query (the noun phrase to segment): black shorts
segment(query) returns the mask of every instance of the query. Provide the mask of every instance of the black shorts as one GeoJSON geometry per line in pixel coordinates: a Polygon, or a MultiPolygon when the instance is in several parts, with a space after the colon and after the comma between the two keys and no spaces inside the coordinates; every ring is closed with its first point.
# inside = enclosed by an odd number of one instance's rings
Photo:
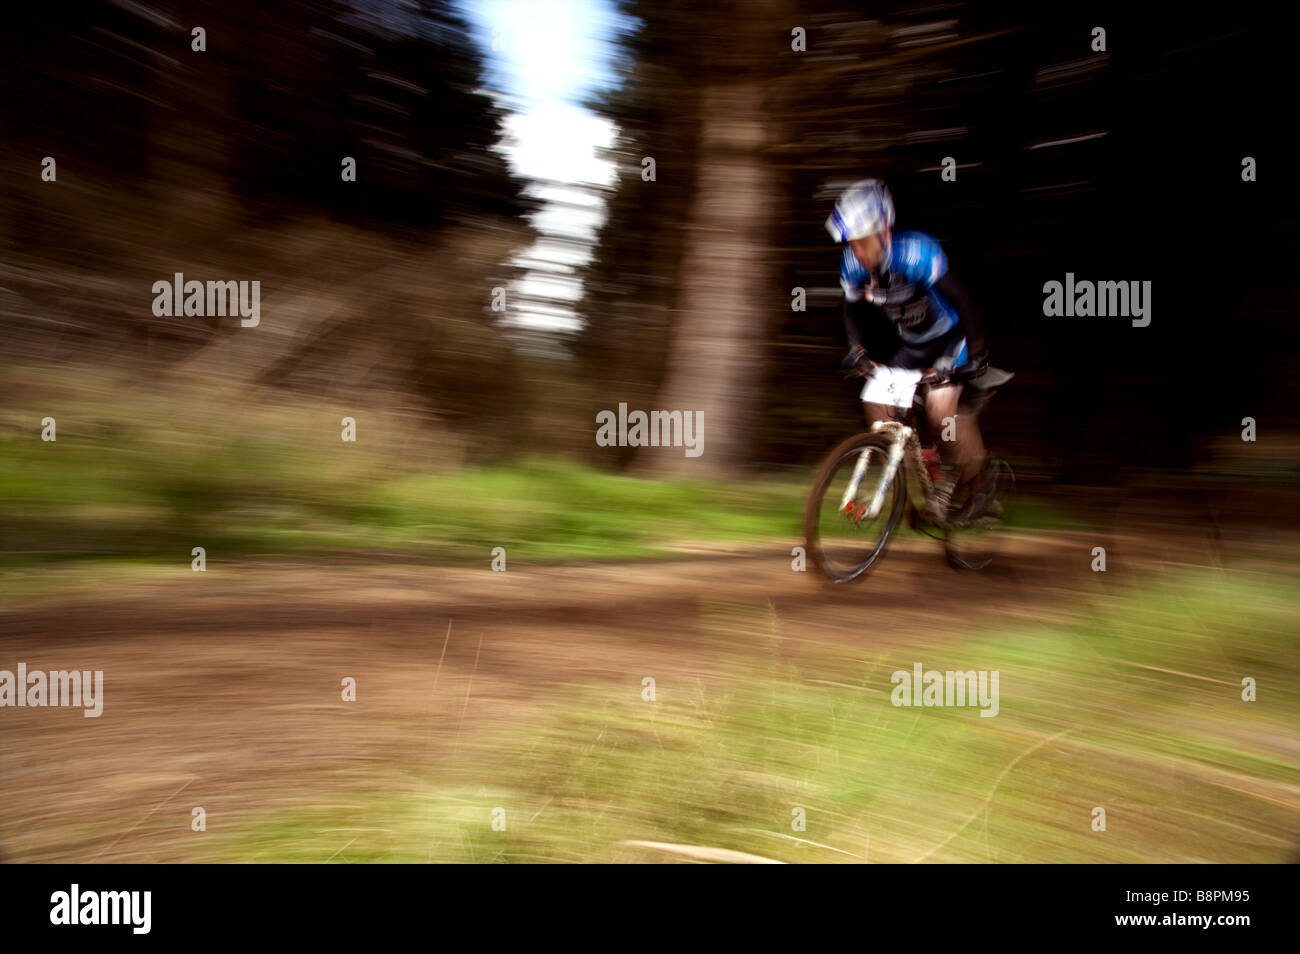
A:
{"type": "Polygon", "coordinates": [[[964,363],[967,358],[967,345],[964,331],[959,323],[947,332],[930,341],[914,344],[904,342],[887,361],[881,362],[889,366],[912,370],[933,368],[940,371],[950,370],[964,363]]]}

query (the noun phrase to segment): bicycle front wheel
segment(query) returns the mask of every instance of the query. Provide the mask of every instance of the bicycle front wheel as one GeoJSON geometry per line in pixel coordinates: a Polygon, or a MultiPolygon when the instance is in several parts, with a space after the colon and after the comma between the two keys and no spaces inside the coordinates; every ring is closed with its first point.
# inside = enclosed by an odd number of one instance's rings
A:
{"type": "Polygon", "coordinates": [[[805,539],[807,552],[814,564],[833,582],[842,583],[859,579],[878,561],[902,515],[904,504],[904,476],[901,462],[889,486],[881,486],[886,477],[891,439],[875,434],[860,434],[843,442],[828,455],[817,476],[805,511],[805,539]]]}

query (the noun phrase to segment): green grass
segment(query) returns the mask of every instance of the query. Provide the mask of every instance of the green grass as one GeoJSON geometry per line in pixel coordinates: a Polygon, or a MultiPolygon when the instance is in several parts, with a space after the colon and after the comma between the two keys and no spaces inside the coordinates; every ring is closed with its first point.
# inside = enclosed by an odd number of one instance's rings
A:
{"type": "Polygon", "coordinates": [[[207,860],[325,862],[500,862],[626,860],[665,857],[619,844],[634,839],[738,850],[784,861],[1093,862],[1271,862],[1292,860],[1298,835],[1296,729],[1300,708],[1299,616],[1290,580],[1245,573],[1231,580],[1208,572],[1184,575],[1088,609],[1069,624],[1026,625],[945,642],[880,642],[874,656],[821,645],[784,646],[774,610],[730,605],[702,607],[699,648],[722,660],[720,675],[682,681],[661,677],[655,702],[642,701],[639,685],[558,691],[544,698],[536,720],[480,730],[435,776],[376,781],[372,794],[322,799],[322,806],[270,815],[215,843],[207,860]],[[974,709],[894,707],[889,674],[919,661],[928,669],[998,669],[1001,712],[982,719],[974,709]],[[1241,677],[1258,680],[1258,702],[1241,701],[1241,677]],[[1107,811],[1107,831],[1092,831],[1093,808],[1107,811]],[[793,810],[806,812],[806,831],[792,830],[793,810]],[[505,810],[506,830],[490,826],[495,808],[505,810]]]}
{"type": "MultiPolygon", "coordinates": [[[[351,447],[323,438],[308,441],[285,425],[281,416],[266,424],[250,419],[239,426],[201,421],[185,442],[175,438],[184,429],[165,418],[151,425],[99,427],[94,437],[64,429],[52,444],[29,437],[0,439],[0,574],[72,562],[89,570],[112,563],[188,564],[192,547],[203,546],[210,555],[270,559],[366,551],[433,563],[480,560],[496,546],[523,560],[612,559],[662,554],[682,542],[798,539],[811,474],[742,481],[636,479],[551,459],[480,468],[423,467],[388,448],[351,447]]],[[[1025,502],[1020,525],[1034,529],[1069,526],[1068,518],[1025,502]]]]}
{"type": "Polygon", "coordinates": [[[361,549],[402,552],[431,561],[479,559],[494,546],[505,546],[514,557],[552,559],[645,555],[679,541],[756,539],[796,533],[805,487],[792,480],[737,483],[697,480],[646,480],[610,474],[559,461],[526,461],[514,465],[435,473],[381,471],[362,475],[322,453],[288,453],[260,445],[224,447],[220,452],[176,447],[155,452],[112,445],[89,447],[60,439],[57,445],[12,441],[0,449],[0,518],[7,526],[4,562],[11,566],[74,559],[188,558],[192,545],[228,555],[266,555],[361,549]]]}

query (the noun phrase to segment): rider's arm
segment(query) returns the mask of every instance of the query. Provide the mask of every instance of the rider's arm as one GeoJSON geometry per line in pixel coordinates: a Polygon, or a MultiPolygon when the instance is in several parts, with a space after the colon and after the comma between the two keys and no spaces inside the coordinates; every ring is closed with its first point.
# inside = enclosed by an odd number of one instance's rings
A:
{"type": "Polygon", "coordinates": [[[841,317],[849,350],[856,348],[864,350],[868,353],[889,354],[897,347],[898,341],[894,325],[878,310],[862,299],[852,300],[845,298],[842,304],[841,317]]]}
{"type": "Polygon", "coordinates": [[[946,272],[932,286],[956,309],[959,321],[966,334],[967,350],[971,361],[977,361],[986,356],[985,326],[982,312],[974,301],[965,285],[950,272],[946,272]]]}
{"type": "Polygon", "coordinates": [[[841,254],[840,281],[843,292],[841,316],[850,355],[845,358],[846,365],[856,359],[856,352],[864,351],[863,335],[858,320],[861,315],[864,299],[863,290],[870,277],[859,264],[849,248],[845,246],[841,254]]]}
{"type": "Polygon", "coordinates": [[[853,314],[853,303],[846,297],[842,303],[841,315],[847,343],[850,349],[863,349],[862,337],[853,314]]]}

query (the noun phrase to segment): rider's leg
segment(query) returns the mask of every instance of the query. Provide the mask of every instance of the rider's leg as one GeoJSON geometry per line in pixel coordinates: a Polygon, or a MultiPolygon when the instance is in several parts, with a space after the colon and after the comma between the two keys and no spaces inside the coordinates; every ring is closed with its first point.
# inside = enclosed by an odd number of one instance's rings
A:
{"type": "Polygon", "coordinates": [[[891,420],[893,411],[888,406],[869,402],[863,402],[863,406],[865,414],[869,423],[873,423],[891,420]]]}
{"type": "Polygon", "coordinates": [[[953,466],[959,484],[976,478],[982,468],[986,454],[976,415],[959,412],[958,407],[963,385],[951,384],[940,387],[931,387],[926,396],[926,413],[931,432],[937,438],[941,457],[953,466]],[[945,435],[951,435],[953,440],[944,440],[945,435]]]}
{"type": "Polygon", "coordinates": [[[946,518],[961,526],[988,512],[994,489],[993,473],[987,466],[988,459],[976,415],[968,410],[959,410],[959,400],[963,385],[957,384],[929,390],[926,401],[927,418],[933,433],[938,435],[941,454],[953,465],[956,478],[954,486],[946,492],[936,494],[934,513],[947,512],[949,498],[964,501],[958,510],[946,518]],[[942,440],[945,434],[953,435],[953,441],[942,440]]]}

